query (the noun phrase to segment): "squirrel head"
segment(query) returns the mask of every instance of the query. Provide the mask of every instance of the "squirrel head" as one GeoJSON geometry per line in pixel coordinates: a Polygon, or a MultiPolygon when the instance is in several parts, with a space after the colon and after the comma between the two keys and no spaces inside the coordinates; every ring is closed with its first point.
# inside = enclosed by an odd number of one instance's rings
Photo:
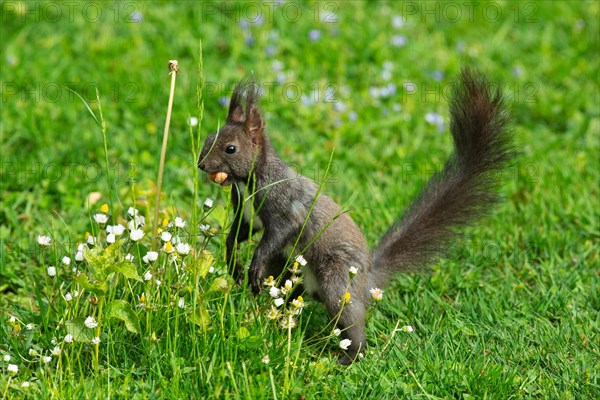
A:
{"type": "Polygon", "coordinates": [[[215,133],[208,135],[198,161],[198,167],[207,173],[212,181],[223,186],[238,182],[247,182],[251,174],[256,168],[261,157],[266,141],[264,130],[265,123],[258,109],[258,104],[260,96],[260,88],[253,78],[247,78],[236,84],[231,99],[226,124],[215,133]]]}

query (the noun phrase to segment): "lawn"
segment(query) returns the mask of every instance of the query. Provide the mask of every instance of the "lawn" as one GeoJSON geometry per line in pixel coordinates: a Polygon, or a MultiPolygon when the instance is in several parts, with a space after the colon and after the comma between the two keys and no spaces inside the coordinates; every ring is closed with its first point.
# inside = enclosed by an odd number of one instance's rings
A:
{"type": "MultiPolygon", "coordinates": [[[[591,1],[374,2],[360,1],[290,2],[137,1],[104,2],[8,1],[1,2],[1,119],[0,398],[95,398],[395,399],[400,398],[599,399],[600,258],[599,193],[600,171],[599,3],[591,1]],[[224,124],[231,88],[242,78],[254,73],[264,92],[261,104],[271,142],[282,158],[302,174],[324,184],[324,192],[347,208],[372,247],[451,152],[447,97],[462,65],[473,65],[504,89],[511,111],[518,159],[501,177],[503,201],[486,220],[467,230],[444,258],[421,273],[398,276],[368,313],[366,355],[349,368],[336,364],[340,344],[322,306],[309,296],[294,328],[269,319],[271,300],[267,292],[255,297],[246,286],[235,285],[224,262],[224,239],[231,223],[229,191],[211,183],[195,166],[204,137],[224,124]],[[160,250],[150,255],[160,154],[171,79],[167,66],[172,58],[179,63],[159,211],[160,250]],[[105,228],[132,223],[134,229],[105,228]]],[[[259,235],[242,248],[242,259],[248,266],[259,235]]]]}

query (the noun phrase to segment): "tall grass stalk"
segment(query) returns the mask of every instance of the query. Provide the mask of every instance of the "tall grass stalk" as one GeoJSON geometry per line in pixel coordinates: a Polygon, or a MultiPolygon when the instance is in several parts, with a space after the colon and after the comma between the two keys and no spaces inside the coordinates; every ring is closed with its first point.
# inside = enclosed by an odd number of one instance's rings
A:
{"type": "Polygon", "coordinates": [[[177,74],[179,71],[178,62],[175,60],[169,60],[169,69],[171,77],[171,82],[168,105],[163,137],[157,182],[155,207],[152,234],[152,248],[156,251],[156,237],[160,207],[160,198],[166,153],[169,131],[172,107],[173,103],[176,79],[177,74]]]}

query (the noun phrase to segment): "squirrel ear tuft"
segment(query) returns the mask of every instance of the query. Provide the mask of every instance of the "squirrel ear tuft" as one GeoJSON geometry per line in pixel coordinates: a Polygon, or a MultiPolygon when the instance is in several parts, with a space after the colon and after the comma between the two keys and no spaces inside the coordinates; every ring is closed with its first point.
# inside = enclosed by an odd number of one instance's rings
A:
{"type": "Polygon", "coordinates": [[[230,107],[229,112],[227,118],[227,122],[237,122],[235,123],[244,122],[245,120],[245,116],[242,108],[240,104],[236,104],[232,103],[230,107]]]}
{"type": "Polygon", "coordinates": [[[250,105],[247,114],[245,122],[245,129],[254,144],[261,145],[263,141],[265,122],[259,112],[255,105],[250,105]]]}

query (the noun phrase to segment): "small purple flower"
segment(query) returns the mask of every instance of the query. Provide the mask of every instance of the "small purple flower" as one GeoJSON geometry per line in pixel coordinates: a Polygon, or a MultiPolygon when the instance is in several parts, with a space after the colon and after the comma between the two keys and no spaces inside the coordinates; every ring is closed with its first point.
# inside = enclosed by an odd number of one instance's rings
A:
{"type": "Polygon", "coordinates": [[[404,82],[403,85],[404,90],[408,93],[411,94],[415,92],[416,88],[416,84],[413,82],[404,82]]]}
{"type": "Polygon", "coordinates": [[[355,111],[351,111],[348,116],[349,117],[349,121],[353,122],[357,120],[357,116],[358,117],[356,112],[355,111]]]}
{"type": "Polygon", "coordinates": [[[277,50],[275,46],[268,46],[265,48],[265,52],[266,56],[271,56],[275,55],[277,50]]]}
{"type": "Polygon", "coordinates": [[[391,42],[392,46],[397,47],[402,47],[407,44],[407,40],[406,36],[402,35],[394,35],[393,37],[392,35],[391,42]]]}
{"type": "Polygon", "coordinates": [[[309,31],[309,39],[314,42],[314,41],[318,41],[321,37],[321,33],[320,31],[316,29],[313,29],[309,31]]]}
{"type": "Polygon", "coordinates": [[[523,74],[523,69],[521,67],[517,66],[513,68],[512,72],[515,77],[521,77],[523,74]]]}
{"type": "Polygon", "coordinates": [[[225,107],[228,105],[228,98],[225,96],[223,96],[219,98],[219,104],[225,107]]]}
{"type": "Polygon", "coordinates": [[[438,131],[442,131],[444,128],[444,123],[443,118],[441,115],[434,112],[428,112],[425,117],[426,122],[430,123],[428,124],[436,125],[438,129],[438,131]]]}
{"type": "Polygon", "coordinates": [[[444,77],[444,73],[441,71],[437,70],[432,73],[432,75],[434,80],[438,82],[442,80],[444,77]]]}
{"type": "Polygon", "coordinates": [[[143,15],[141,12],[136,10],[130,15],[130,19],[132,22],[139,23],[143,21],[143,15]]]}

